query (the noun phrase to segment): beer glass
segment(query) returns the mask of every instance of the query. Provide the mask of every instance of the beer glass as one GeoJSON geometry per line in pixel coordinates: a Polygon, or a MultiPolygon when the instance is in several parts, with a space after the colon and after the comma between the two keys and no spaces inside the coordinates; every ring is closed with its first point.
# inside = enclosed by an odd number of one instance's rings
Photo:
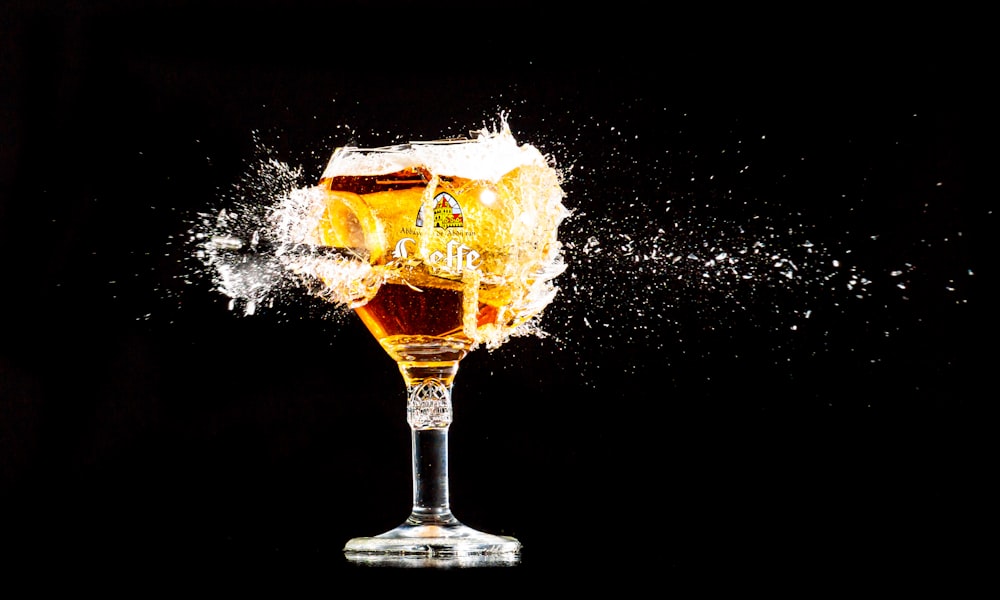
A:
{"type": "Polygon", "coordinates": [[[398,526],[381,534],[350,539],[343,549],[349,560],[370,561],[391,557],[465,560],[477,557],[510,560],[519,555],[522,543],[513,537],[482,532],[461,523],[450,510],[447,436],[453,419],[452,391],[462,358],[477,348],[495,349],[517,335],[530,333],[557,292],[553,279],[566,269],[556,229],[567,214],[559,171],[534,146],[517,144],[506,125],[496,131],[484,130],[467,138],[416,142],[381,148],[340,147],[334,152],[318,184],[276,213],[277,228],[290,243],[284,258],[287,268],[309,280],[315,293],[351,308],[398,367],[406,390],[406,418],[411,430],[412,504],[409,516],[398,526]]]}

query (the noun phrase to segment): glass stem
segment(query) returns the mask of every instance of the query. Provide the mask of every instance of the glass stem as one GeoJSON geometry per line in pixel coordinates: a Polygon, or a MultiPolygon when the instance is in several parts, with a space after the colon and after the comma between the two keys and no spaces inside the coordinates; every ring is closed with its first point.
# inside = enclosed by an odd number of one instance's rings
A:
{"type": "Polygon", "coordinates": [[[407,421],[411,428],[411,443],[413,486],[413,504],[410,516],[407,520],[410,524],[446,526],[460,524],[451,512],[449,500],[448,447],[448,433],[453,415],[451,392],[456,365],[450,365],[440,373],[417,378],[407,378],[407,421]]]}
{"type": "Polygon", "coordinates": [[[413,505],[409,521],[414,524],[427,525],[444,525],[458,522],[450,511],[449,498],[449,486],[447,456],[448,428],[437,429],[412,429],[413,489],[413,505]]]}
{"type": "Polygon", "coordinates": [[[456,559],[466,562],[470,557],[508,557],[516,559],[521,547],[520,542],[512,536],[488,534],[465,525],[455,518],[449,506],[448,435],[453,416],[451,392],[458,365],[458,360],[411,360],[399,362],[407,390],[407,420],[411,429],[413,501],[411,512],[406,521],[394,528],[373,537],[356,537],[348,541],[343,551],[350,557],[377,555],[416,556],[426,559],[456,559]]]}

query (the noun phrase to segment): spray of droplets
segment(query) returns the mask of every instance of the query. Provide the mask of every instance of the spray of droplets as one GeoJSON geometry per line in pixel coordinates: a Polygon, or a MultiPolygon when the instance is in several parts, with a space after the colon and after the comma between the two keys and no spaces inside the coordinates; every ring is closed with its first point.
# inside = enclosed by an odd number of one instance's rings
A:
{"type": "MultiPolygon", "coordinates": [[[[278,240],[279,231],[275,229],[274,208],[284,199],[300,197],[306,183],[302,167],[294,167],[271,156],[264,150],[263,157],[234,188],[231,198],[216,212],[202,212],[191,231],[190,237],[201,266],[212,282],[213,289],[228,298],[229,309],[249,317],[263,309],[280,314],[310,298],[302,293],[304,282],[289,266],[289,260],[278,240]]],[[[324,313],[327,318],[338,319],[349,312],[346,307],[331,302],[324,313]]]]}
{"type": "MultiPolygon", "coordinates": [[[[303,291],[332,305],[331,315],[339,317],[371,299],[379,288],[380,276],[357,250],[316,247],[312,241],[316,224],[322,220],[329,199],[317,188],[304,182],[303,171],[278,160],[264,150],[265,158],[246,179],[246,192],[215,214],[203,213],[191,239],[197,244],[197,255],[211,275],[214,289],[229,298],[229,308],[250,316],[263,309],[282,311],[285,304],[301,301],[303,291]]],[[[536,153],[532,147],[516,145],[508,127],[505,114],[501,112],[500,125],[483,128],[468,149],[445,145],[414,146],[415,160],[447,161],[451,168],[474,169],[474,178],[496,179],[536,153]]],[[[482,339],[477,339],[473,347],[483,346],[494,351],[512,337],[547,337],[540,324],[541,314],[559,290],[551,282],[566,269],[558,242],[552,241],[544,261],[535,267],[531,285],[523,288],[524,297],[507,308],[514,314],[523,315],[514,327],[479,328],[482,339]]],[[[568,213],[557,197],[555,206],[548,206],[554,199],[548,195],[538,195],[539,206],[524,203],[519,220],[514,225],[511,235],[536,235],[550,225],[553,231],[568,213]],[[548,226],[537,223],[544,217],[548,226]]],[[[550,169],[551,157],[536,156],[534,165],[544,165],[551,178],[532,182],[533,186],[556,185],[561,174],[550,169]]],[[[529,238],[525,243],[537,243],[529,238]]]]}
{"type": "MultiPolygon", "coordinates": [[[[910,260],[873,271],[857,257],[870,255],[879,236],[839,236],[827,229],[822,231],[779,209],[768,213],[766,201],[736,218],[716,213],[711,201],[666,193],[645,197],[642,190],[627,190],[635,200],[622,202],[623,195],[603,188],[594,171],[574,170],[580,158],[572,154],[573,142],[549,141],[566,155],[552,159],[561,166],[570,213],[559,229],[567,268],[557,279],[558,291],[547,311],[521,327],[517,336],[551,340],[575,367],[587,371],[590,361],[599,362],[595,349],[607,352],[638,347],[654,352],[676,349],[692,331],[725,330],[740,320],[789,338],[816,322],[865,302],[889,303],[888,293],[905,302],[911,292],[910,277],[920,270],[910,260]],[[608,210],[610,194],[615,196],[615,212],[608,210]]],[[[318,177],[276,159],[266,149],[223,209],[204,213],[192,234],[202,266],[210,273],[216,290],[228,297],[232,310],[250,315],[264,308],[271,311],[316,297],[317,290],[304,290],[302,279],[295,276],[294,261],[336,260],[329,257],[285,256],[275,251],[273,209],[280,202],[295,202],[295,192],[318,177]]],[[[337,319],[350,312],[343,304],[327,303],[327,317],[337,319]]],[[[950,279],[946,287],[953,295],[959,287],[950,279]]],[[[885,329],[879,335],[890,336],[895,332],[885,329]]]]}

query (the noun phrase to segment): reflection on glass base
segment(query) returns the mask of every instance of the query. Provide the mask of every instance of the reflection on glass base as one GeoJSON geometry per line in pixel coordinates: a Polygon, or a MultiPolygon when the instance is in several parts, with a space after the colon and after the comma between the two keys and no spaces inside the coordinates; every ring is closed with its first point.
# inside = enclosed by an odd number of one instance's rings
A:
{"type": "Polygon", "coordinates": [[[351,563],[362,566],[377,567],[442,569],[463,568],[513,567],[520,564],[520,557],[518,553],[486,554],[457,556],[455,555],[435,556],[408,554],[350,553],[345,553],[346,560],[351,563]]]}
{"type": "Polygon", "coordinates": [[[521,543],[515,537],[487,534],[461,524],[442,525],[414,525],[406,523],[394,529],[374,537],[360,537],[349,540],[343,549],[348,560],[360,564],[383,565],[407,567],[450,567],[503,566],[519,564],[521,543]]]}

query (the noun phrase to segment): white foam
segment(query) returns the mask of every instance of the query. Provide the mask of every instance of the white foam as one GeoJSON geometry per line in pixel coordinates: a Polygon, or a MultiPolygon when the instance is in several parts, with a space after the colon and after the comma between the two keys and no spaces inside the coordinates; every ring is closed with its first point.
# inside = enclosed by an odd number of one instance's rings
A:
{"type": "Polygon", "coordinates": [[[519,145],[505,123],[499,131],[481,130],[475,138],[452,140],[420,141],[388,147],[370,149],[348,146],[336,148],[323,174],[323,178],[348,175],[381,175],[419,166],[426,168],[434,175],[456,176],[481,181],[495,182],[515,168],[532,165],[547,166],[546,159],[537,148],[529,144],[519,145]]]}

